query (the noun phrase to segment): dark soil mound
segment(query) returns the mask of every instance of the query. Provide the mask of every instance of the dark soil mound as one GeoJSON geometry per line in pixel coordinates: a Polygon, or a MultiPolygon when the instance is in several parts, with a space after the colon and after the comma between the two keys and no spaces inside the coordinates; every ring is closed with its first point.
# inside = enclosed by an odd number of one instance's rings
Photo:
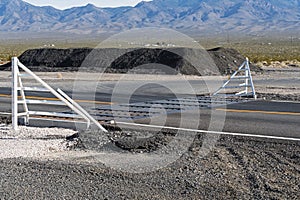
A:
{"type": "MultiPolygon", "coordinates": [[[[72,49],[51,49],[47,48],[45,49],[31,49],[24,52],[19,58],[22,63],[29,68],[34,71],[61,71],[70,71],[73,67],[73,71],[80,66],[83,61],[88,54],[93,50],[88,48],[72,49]]],[[[11,63],[5,64],[7,65],[0,66],[0,69],[3,68],[10,70],[11,63]]]]}
{"type": "MultiPolygon", "coordinates": [[[[34,71],[48,71],[52,72],[61,71],[76,71],[80,70],[89,71],[116,73],[126,73],[131,70],[134,73],[171,74],[175,74],[179,73],[187,75],[209,75],[218,74],[218,71],[212,67],[212,65],[207,58],[207,54],[204,50],[200,50],[184,48],[160,49],[150,49],[146,48],[134,49],[94,49],[89,48],[67,49],[51,49],[34,49],[25,51],[19,58],[22,63],[34,71]],[[168,67],[168,69],[160,67],[163,65],[168,67]],[[144,67],[137,68],[142,65],[144,67]]],[[[234,49],[216,48],[214,49],[208,50],[208,53],[216,64],[220,73],[224,75],[230,74],[239,67],[246,58],[234,49]]],[[[7,65],[0,66],[0,70],[10,70],[10,63],[6,64],[7,65]]],[[[257,72],[262,70],[255,65],[251,65],[252,70],[257,72]]]]}
{"type": "MultiPolygon", "coordinates": [[[[225,75],[229,75],[231,74],[238,69],[238,68],[243,62],[246,58],[236,50],[235,49],[219,48],[221,47],[217,48],[216,48],[208,50],[208,52],[211,57],[214,61],[216,65],[219,69],[221,74],[225,75]]],[[[262,69],[255,65],[251,63],[250,62],[250,67],[252,71],[256,72],[260,72],[263,70],[262,69]]]]}

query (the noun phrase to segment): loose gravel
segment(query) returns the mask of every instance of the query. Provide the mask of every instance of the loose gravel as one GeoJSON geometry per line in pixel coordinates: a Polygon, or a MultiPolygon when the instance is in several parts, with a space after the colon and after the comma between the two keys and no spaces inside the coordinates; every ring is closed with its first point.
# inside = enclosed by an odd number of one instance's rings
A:
{"type": "MultiPolygon", "coordinates": [[[[156,157],[150,157],[151,153],[162,148],[174,139],[174,133],[162,132],[155,134],[146,131],[142,132],[111,130],[107,135],[97,132],[86,132],[77,134],[75,131],[55,128],[48,129],[30,128],[20,127],[20,132],[12,132],[7,125],[10,120],[2,116],[0,120],[0,199],[300,199],[300,142],[293,141],[221,136],[208,154],[204,154],[202,147],[205,146],[204,140],[207,135],[203,134],[197,134],[185,152],[172,162],[164,166],[151,171],[138,171],[134,172],[125,170],[132,166],[139,166],[144,167],[142,163],[134,163],[138,160],[151,159],[154,163],[156,157]],[[107,161],[116,163],[122,168],[117,168],[112,165],[108,165],[107,161]],[[126,162],[122,159],[125,154],[128,158],[126,162]]],[[[171,153],[177,149],[172,149],[171,153]]]]}
{"type": "MultiPolygon", "coordinates": [[[[149,152],[156,150],[167,143],[173,134],[160,133],[156,136],[148,137],[148,143],[140,139],[140,135],[134,134],[130,135],[129,132],[112,131],[107,135],[96,133],[89,139],[88,134],[92,135],[92,132],[81,133],[83,144],[80,148],[50,154],[46,157],[34,158],[9,158],[0,160],[0,193],[1,199],[230,199],[300,199],[300,187],[299,183],[300,173],[300,142],[221,136],[211,151],[204,157],[201,148],[204,144],[205,134],[197,134],[187,151],[170,164],[154,171],[139,173],[132,173],[107,166],[96,159],[97,154],[105,155],[112,152],[105,151],[104,147],[109,148],[108,144],[119,144],[119,147],[127,147],[122,150],[134,157],[142,157],[147,158],[149,152]],[[132,145],[128,138],[133,138],[132,141],[139,140],[139,145],[132,145]],[[159,138],[164,138],[163,142],[157,143],[159,138]],[[96,143],[99,138],[103,138],[97,146],[96,143]],[[148,151],[138,152],[141,148],[148,151]]],[[[124,155],[124,152],[116,152],[108,155],[109,159],[119,162],[118,157],[124,155]]],[[[149,135],[143,132],[143,136],[149,135]]]]}
{"type": "Polygon", "coordinates": [[[3,123],[0,127],[0,159],[13,158],[21,157],[24,158],[39,158],[53,152],[60,152],[65,151],[73,147],[78,142],[74,140],[72,141],[67,140],[67,138],[77,133],[73,130],[54,128],[42,128],[22,127],[20,126],[17,131],[13,131],[10,127],[3,123]]]}
{"type": "Polygon", "coordinates": [[[300,95],[298,94],[287,94],[271,93],[257,93],[257,97],[261,99],[270,100],[288,101],[295,102],[300,102],[300,95]]]}

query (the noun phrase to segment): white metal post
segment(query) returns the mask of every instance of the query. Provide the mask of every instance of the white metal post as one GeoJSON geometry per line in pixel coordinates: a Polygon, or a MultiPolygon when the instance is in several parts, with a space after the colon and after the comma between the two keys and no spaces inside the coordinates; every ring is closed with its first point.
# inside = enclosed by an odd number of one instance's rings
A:
{"type": "MultiPolygon", "coordinates": [[[[245,88],[245,90],[239,92],[234,95],[235,96],[250,96],[251,93],[256,100],[256,94],[254,86],[252,77],[248,58],[246,58],[246,60],[238,69],[238,70],[233,73],[233,74],[226,83],[224,83],[214,94],[213,92],[213,96],[217,95],[222,91],[220,90],[224,90],[227,88],[245,88]],[[242,79],[244,82],[238,85],[228,86],[228,85],[232,80],[233,79],[242,79]],[[244,72],[244,75],[239,75],[237,74],[241,72],[244,72]],[[251,87],[252,93],[249,92],[250,89],[247,87],[251,87]]],[[[226,93],[225,94],[226,96],[226,93]]]]}
{"type": "MultiPolygon", "coordinates": [[[[26,114],[24,117],[24,121],[25,125],[28,125],[29,123],[29,112],[28,107],[26,101],[25,93],[24,91],[24,87],[20,76],[19,75],[18,77],[18,85],[20,89],[20,92],[23,103],[21,104],[23,104],[23,108],[26,114]]],[[[19,68],[17,66],[17,70],[18,76],[20,73],[19,68]]]]}
{"type": "MultiPolygon", "coordinates": [[[[84,110],[80,105],[73,100],[66,94],[60,89],[56,90],[65,98],[73,105],[78,109],[90,120],[99,128],[104,132],[108,132],[99,122],[92,117],[91,117],[89,113],[84,110]]],[[[89,122],[88,125],[89,127],[89,122]]]]}
{"type": "Polygon", "coordinates": [[[250,73],[249,72],[249,77],[251,85],[251,87],[254,99],[255,99],[256,101],[257,97],[254,85],[252,76],[250,70],[249,62],[247,62],[247,66],[250,73]]]}
{"type": "Polygon", "coordinates": [[[244,62],[243,63],[238,69],[238,70],[233,73],[230,77],[217,91],[213,93],[213,96],[218,94],[221,90],[225,89],[228,84],[230,83],[231,79],[233,79],[239,72],[246,64],[246,61],[244,62]]]}
{"type": "Polygon", "coordinates": [[[12,126],[13,130],[18,130],[18,89],[17,91],[18,85],[18,59],[15,57],[13,57],[12,60],[12,88],[11,93],[12,101],[11,105],[12,111],[12,126]]]}
{"type": "Polygon", "coordinates": [[[248,94],[249,77],[250,72],[249,65],[249,60],[250,59],[246,58],[246,62],[245,67],[246,68],[245,71],[245,77],[246,75],[245,84],[245,92],[247,96],[248,94]]]}
{"type": "Polygon", "coordinates": [[[46,88],[56,97],[62,101],[70,108],[76,112],[76,113],[80,115],[85,119],[88,121],[89,119],[80,111],[75,107],[68,101],[64,98],[57,92],[45,82],[36,75],[20,62],[18,62],[18,66],[30,75],[41,84],[46,88]]]}
{"type": "MultiPolygon", "coordinates": [[[[70,98],[62,91],[60,90],[56,91],[50,86],[36,75],[30,70],[20,62],[19,62],[17,58],[16,57],[17,63],[16,61],[17,65],[16,67],[18,71],[18,67],[19,67],[31,76],[37,81],[45,88],[50,92],[56,97],[60,100],[67,106],[87,121],[89,127],[90,123],[90,121],[94,122],[96,126],[98,126],[102,131],[107,132],[107,130],[98,123],[100,122],[97,121],[86,112],[80,105],[75,102],[70,98]]],[[[28,110],[27,106],[26,106],[25,111],[26,116],[29,116],[27,115],[33,113],[29,111],[28,110]]],[[[24,105],[26,105],[26,102],[25,94],[23,93],[20,94],[25,97],[23,98],[25,103],[24,105]]],[[[23,85],[20,79],[21,88],[21,92],[22,92],[23,86],[23,85]]]]}

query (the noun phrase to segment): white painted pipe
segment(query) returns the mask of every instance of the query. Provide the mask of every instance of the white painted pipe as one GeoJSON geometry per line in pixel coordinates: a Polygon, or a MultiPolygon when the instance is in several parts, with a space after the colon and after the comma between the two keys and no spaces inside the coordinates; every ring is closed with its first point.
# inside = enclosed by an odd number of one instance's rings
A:
{"type": "Polygon", "coordinates": [[[11,92],[12,100],[11,104],[12,116],[12,129],[16,131],[17,129],[18,131],[18,89],[17,91],[18,83],[18,59],[15,57],[13,57],[12,60],[12,83],[11,92]]]}
{"type": "Polygon", "coordinates": [[[96,120],[86,111],[77,103],[74,101],[65,93],[60,89],[57,89],[58,92],[65,98],[70,102],[79,110],[90,120],[99,128],[104,132],[109,132],[96,120]]]}
{"type": "Polygon", "coordinates": [[[58,89],[58,91],[56,91],[50,86],[40,78],[36,75],[30,70],[20,62],[19,63],[17,58],[15,58],[17,62],[17,66],[16,69],[19,66],[26,72],[30,75],[46,88],[55,96],[63,102],[70,108],[82,117],[88,122],[88,127],[91,120],[92,121],[96,124],[95,125],[99,127],[102,131],[107,132],[107,130],[103,127],[92,117],[78,104],[75,102],[62,91],[63,90],[58,89]]]}
{"type": "Polygon", "coordinates": [[[80,111],[76,108],[68,101],[64,98],[57,92],[45,82],[36,75],[25,66],[21,63],[19,61],[18,66],[19,66],[27,73],[30,75],[46,88],[56,97],[62,101],[70,108],[76,112],[77,114],[81,115],[84,119],[88,121],[89,119],[80,111]]]}

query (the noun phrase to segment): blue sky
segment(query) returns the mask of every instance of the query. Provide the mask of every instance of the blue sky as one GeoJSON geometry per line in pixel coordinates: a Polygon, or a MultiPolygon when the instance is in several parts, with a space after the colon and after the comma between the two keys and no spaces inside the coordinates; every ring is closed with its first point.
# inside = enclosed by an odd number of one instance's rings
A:
{"type": "MultiPolygon", "coordinates": [[[[22,0],[34,5],[43,6],[49,5],[59,9],[64,9],[76,6],[80,6],[85,5],[89,3],[91,3],[99,7],[109,7],[128,6],[133,6],[142,1],[143,0],[22,0]]],[[[145,0],[148,1],[150,0],[145,0]]]]}

